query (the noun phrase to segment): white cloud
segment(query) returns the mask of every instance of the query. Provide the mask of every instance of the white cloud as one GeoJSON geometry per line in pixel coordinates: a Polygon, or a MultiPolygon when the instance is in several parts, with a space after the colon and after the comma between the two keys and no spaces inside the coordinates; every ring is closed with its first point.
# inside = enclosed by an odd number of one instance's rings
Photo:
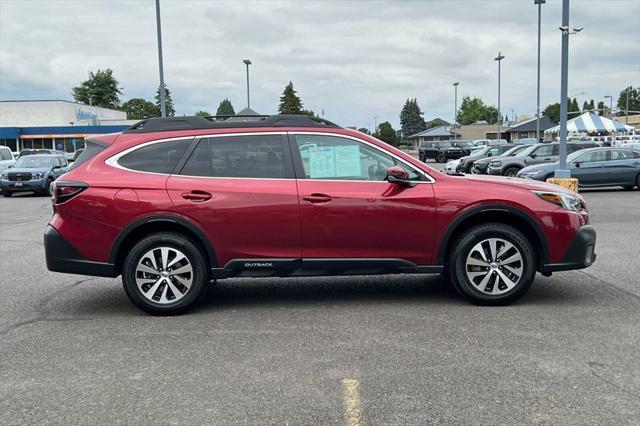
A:
{"type": "MultiPolygon", "coordinates": [[[[486,1],[482,0],[403,2],[225,2],[161,0],[166,81],[173,94],[178,112],[189,114],[201,108],[214,112],[220,99],[228,97],[239,110],[246,100],[243,58],[251,58],[252,107],[262,113],[274,113],[283,88],[290,79],[307,107],[317,112],[324,109],[325,117],[344,125],[370,126],[374,115],[397,124],[399,110],[407,97],[416,97],[428,117],[453,117],[453,81],[461,81],[459,93],[480,96],[492,103],[496,103],[496,65],[493,58],[499,50],[503,52],[502,106],[505,113],[532,114],[535,110],[536,45],[537,15],[533,1],[486,1]]],[[[27,1],[1,0],[0,5],[0,98],[5,99],[70,98],[71,88],[86,77],[88,70],[111,67],[124,89],[123,100],[133,97],[153,98],[158,82],[154,5],[153,1],[27,1]]],[[[640,85],[640,4],[637,0],[572,1],[571,23],[586,28],[571,40],[570,93],[587,92],[581,99],[601,100],[607,93],[616,96],[626,84],[640,85]]],[[[557,100],[559,93],[560,36],[560,0],[549,0],[543,9],[543,105],[557,100]]]]}

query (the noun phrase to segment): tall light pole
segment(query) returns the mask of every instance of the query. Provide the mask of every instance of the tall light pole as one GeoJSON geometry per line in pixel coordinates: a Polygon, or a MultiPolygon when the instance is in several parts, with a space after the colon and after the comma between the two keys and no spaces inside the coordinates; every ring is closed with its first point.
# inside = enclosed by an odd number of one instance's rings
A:
{"type": "Polygon", "coordinates": [[[247,108],[250,108],[250,99],[249,80],[249,65],[253,64],[252,63],[249,59],[244,59],[243,62],[246,66],[246,75],[247,95],[247,108]]]}
{"type": "Polygon", "coordinates": [[[568,61],[569,39],[569,34],[576,34],[582,30],[582,28],[574,28],[570,33],[569,22],[569,0],[563,0],[562,5],[562,26],[559,28],[562,34],[561,65],[561,90],[560,113],[560,162],[559,167],[555,172],[555,177],[560,179],[565,178],[570,178],[570,169],[569,171],[566,164],[567,150],[567,120],[568,76],[568,61]]]}
{"type": "Polygon", "coordinates": [[[546,4],[546,0],[534,0],[534,4],[538,6],[538,34],[537,57],[537,95],[536,130],[536,138],[537,142],[540,142],[540,80],[541,58],[541,12],[542,4],[546,4]]]}
{"type": "Polygon", "coordinates": [[[629,98],[630,86],[626,91],[626,99],[625,114],[626,118],[625,119],[625,124],[628,124],[629,108],[629,98]]]}
{"type": "Polygon", "coordinates": [[[498,62],[498,110],[497,133],[497,140],[501,139],[501,121],[502,119],[500,109],[501,84],[501,61],[506,57],[499,52],[497,57],[493,58],[498,62]]]}
{"type": "Polygon", "coordinates": [[[611,118],[613,116],[612,111],[612,97],[611,95],[607,95],[603,97],[606,99],[608,98],[610,101],[610,106],[609,117],[611,118]]]}
{"type": "Polygon", "coordinates": [[[156,15],[157,33],[158,51],[159,67],[160,89],[160,101],[161,117],[166,117],[165,92],[165,88],[163,70],[162,42],[161,30],[160,7],[159,0],[156,0],[156,15]]]}
{"type": "Polygon", "coordinates": [[[460,82],[455,82],[453,83],[454,89],[454,121],[453,125],[454,133],[454,139],[457,139],[456,127],[457,125],[457,90],[459,83],[460,82]]]}

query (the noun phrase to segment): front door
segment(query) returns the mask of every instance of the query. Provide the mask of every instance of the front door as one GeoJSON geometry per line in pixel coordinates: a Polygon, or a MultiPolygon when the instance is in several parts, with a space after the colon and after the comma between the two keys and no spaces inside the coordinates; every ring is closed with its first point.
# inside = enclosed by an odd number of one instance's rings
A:
{"type": "Polygon", "coordinates": [[[365,259],[402,259],[420,265],[428,264],[432,261],[435,219],[436,215],[433,187],[428,178],[411,166],[368,143],[352,138],[340,136],[298,133],[291,136],[299,192],[302,229],[302,259],[353,259],[357,261],[365,259]],[[386,181],[386,169],[395,164],[404,167],[416,183],[414,187],[402,187],[386,181]]]}
{"type": "Polygon", "coordinates": [[[576,159],[571,171],[572,177],[578,179],[579,183],[583,185],[601,185],[607,183],[608,175],[606,167],[608,151],[604,150],[598,150],[594,151],[591,151],[576,159]]]}
{"type": "Polygon", "coordinates": [[[215,250],[219,268],[232,260],[253,259],[299,259],[301,254],[300,221],[297,192],[290,152],[285,134],[258,134],[202,138],[181,170],[167,180],[167,190],[178,212],[198,224],[207,234],[215,250]]]}

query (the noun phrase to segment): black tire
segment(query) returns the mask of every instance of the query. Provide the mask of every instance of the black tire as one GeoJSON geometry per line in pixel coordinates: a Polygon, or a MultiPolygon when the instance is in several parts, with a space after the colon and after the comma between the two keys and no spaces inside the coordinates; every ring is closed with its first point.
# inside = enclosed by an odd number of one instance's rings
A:
{"type": "Polygon", "coordinates": [[[639,173],[636,178],[636,186],[640,191],[640,173],[639,173]]]}
{"type": "Polygon", "coordinates": [[[2,191],[2,195],[5,197],[10,197],[12,196],[12,192],[10,191],[2,191]]]}
{"type": "Polygon", "coordinates": [[[422,162],[426,162],[426,159],[424,155],[420,154],[419,156],[419,160],[422,162]]]}
{"type": "Polygon", "coordinates": [[[50,196],[52,196],[51,189],[53,181],[53,179],[52,178],[48,178],[47,181],[45,188],[40,192],[41,195],[50,196]]]}
{"type": "Polygon", "coordinates": [[[633,190],[635,187],[636,186],[626,185],[622,187],[624,188],[622,189],[627,190],[633,190]]]}
{"type": "Polygon", "coordinates": [[[441,163],[445,163],[447,159],[446,155],[443,153],[439,153],[437,156],[437,162],[441,163]]]}
{"type": "Polygon", "coordinates": [[[504,171],[503,175],[509,177],[516,177],[520,169],[517,167],[509,167],[504,171]]]}
{"type": "MultiPolygon", "coordinates": [[[[476,226],[468,230],[456,240],[450,252],[448,259],[449,278],[453,286],[460,295],[472,302],[479,305],[488,305],[492,306],[509,304],[517,300],[527,292],[532,284],[536,273],[534,249],[530,241],[519,231],[513,227],[498,223],[491,223],[483,225],[476,226]],[[513,287],[507,290],[500,290],[507,287],[504,281],[499,281],[497,290],[503,292],[494,294],[490,294],[487,290],[493,288],[495,277],[505,273],[506,269],[498,267],[501,272],[496,271],[486,272],[491,276],[482,289],[480,285],[483,281],[483,276],[478,277],[479,284],[472,282],[467,275],[467,268],[474,268],[467,264],[467,258],[476,245],[490,238],[496,238],[509,242],[518,250],[521,257],[521,275],[513,287]],[[489,285],[493,280],[493,284],[490,288],[489,285]]],[[[503,256],[507,254],[511,257],[512,251],[507,251],[503,256]]],[[[496,259],[489,259],[495,263],[496,259]]],[[[486,270],[492,270],[488,266],[486,270]]]]}
{"type": "MultiPolygon", "coordinates": [[[[208,286],[208,277],[207,264],[203,255],[197,245],[187,237],[176,233],[155,233],[141,240],[131,248],[124,261],[122,269],[122,280],[125,292],[131,301],[142,310],[153,315],[177,315],[185,312],[198,303],[204,295],[208,286]],[[152,301],[143,295],[136,282],[136,269],[143,256],[149,251],[161,247],[167,247],[178,250],[185,255],[192,268],[191,285],[182,298],[176,302],[163,304],[152,301]]],[[[168,284],[162,283],[156,292],[162,288],[168,284]]]]}

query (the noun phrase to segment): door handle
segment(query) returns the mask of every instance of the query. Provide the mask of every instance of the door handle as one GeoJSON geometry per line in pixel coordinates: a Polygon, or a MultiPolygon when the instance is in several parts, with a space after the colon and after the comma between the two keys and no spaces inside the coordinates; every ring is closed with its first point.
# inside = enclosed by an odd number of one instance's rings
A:
{"type": "Polygon", "coordinates": [[[181,195],[183,199],[195,202],[202,202],[210,200],[212,198],[212,194],[209,193],[204,191],[200,191],[194,190],[194,191],[182,193],[181,195]]]}
{"type": "Polygon", "coordinates": [[[313,203],[325,203],[331,201],[332,199],[329,195],[315,193],[305,196],[302,197],[303,200],[306,201],[313,203]]]}

